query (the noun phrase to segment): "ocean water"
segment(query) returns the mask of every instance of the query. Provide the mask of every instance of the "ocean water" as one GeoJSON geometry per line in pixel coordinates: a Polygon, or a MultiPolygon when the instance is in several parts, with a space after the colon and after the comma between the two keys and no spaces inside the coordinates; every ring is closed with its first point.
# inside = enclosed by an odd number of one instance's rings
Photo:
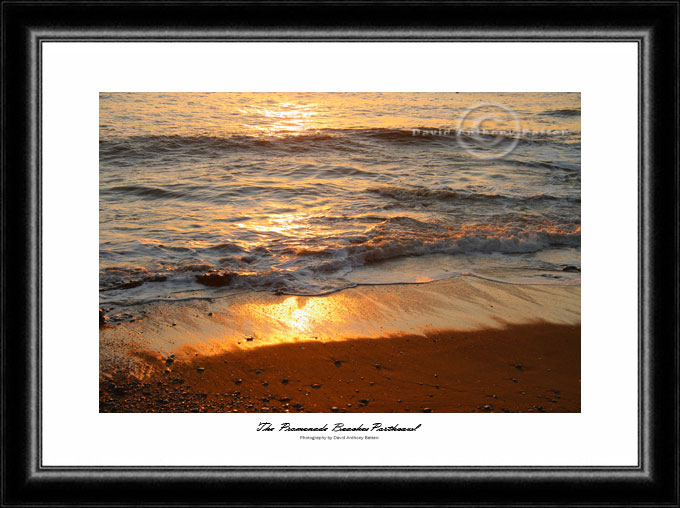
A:
{"type": "Polygon", "coordinates": [[[213,297],[239,291],[269,291],[282,294],[319,295],[362,284],[416,283],[459,276],[480,277],[515,284],[580,284],[580,93],[101,93],[100,98],[99,212],[100,226],[100,304],[111,308],[164,298],[213,297]]]}

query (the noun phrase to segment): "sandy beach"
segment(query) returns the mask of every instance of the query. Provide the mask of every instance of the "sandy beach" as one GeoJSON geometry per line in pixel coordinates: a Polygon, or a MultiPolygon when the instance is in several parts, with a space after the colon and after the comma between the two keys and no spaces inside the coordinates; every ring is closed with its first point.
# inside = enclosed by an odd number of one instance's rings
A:
{"type": "Polygon", "coordinates": [[[156,302],[135,308],[133,321],[100,327],[100,412],[580,412],[580,285],[507,285],[468,276],[423,284],[357,287],[322,297],[305,297],[252,293],[229,296],[208,301],[156,302]]]}

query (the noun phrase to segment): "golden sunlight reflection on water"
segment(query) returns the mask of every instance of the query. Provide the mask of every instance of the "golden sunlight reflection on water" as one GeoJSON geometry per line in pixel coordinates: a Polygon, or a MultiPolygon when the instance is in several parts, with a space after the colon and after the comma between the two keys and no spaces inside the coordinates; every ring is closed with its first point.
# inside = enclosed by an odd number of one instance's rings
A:
{"type": "MultiPolygon", "coordinates": [[[[298,295],[325,295],[362,284],[425,283],[462,273],[488,276],[490,266],[506,277],[503,281],[570,282],[581,276],[575,271],[565,273],[560,265],[580,267],[580,94],[509,93],[101,93],[100,98],[100,237],[100,304],[116,316],[120,306],[188,294],[201,299],[231,291],[264,293],[282,299],[236,312],[215,313],[223,329],[210,332],[217,341],[228,335],[234,341],[256,334],[305,339],[326,334],[373,335],[386,332],[362,319],[370,311],[379,316],[385,301],[357,303],[346,295],[329,297],[315,304],[298,295]],[[520,118],[521,128],[567,130],[570,136],[528,138],[505,158],[489,161],[474,158],[451,135],[415,136],[418,129],[453,129],[473,105],[486,102],[504,104],[520,118]],[[332,316],[345,313],[344,323],[332,316]]],[[[481,126],[491,130],[502,126],[502,115],[484,117],[481,126]]],[[[398,318],[412,311],[410,303],[394,315],[398,318]]],[[[254,346],[255,339],[240,347],[254,346]]]]}
{"type": "MultiPolygon", "coordinates": [[[[427,128],[456,128],[461,117],[473,104],[484,102],[498,102],[507,104],[522,115],[521,128],[538,129],[557,126],[555,119],[538,114],[547,109],[558,110],[580,107],[580,94],[522,93],[253,93],[119,93],[101,95],[100,123],[103,135],[187,135],[221,136],[234,134],[284,136],[325,129],[386,128],[398,129],[427,128]],[[157,121],[158,111],[162,111],[164,120],[157,121]],[[427,111],[427,121],[423,116],[423,111],[427,111]]],[[[580,116],[560,118],[558,127],[580,132],[580,116]]],[[[504,127],[497,115],[484,121],[483,127],[489,129],[504,127]]]]}
{"type": "Polygon", "coordinates": [[[274,214],[264,218],[258,223],[251,221],[247,223],[241,223],[237,224],[238,227],[251,229],[258,232],[265,233],[276,233],[284,235],[303,238],[308,236],[313,238],[314,234],[310,230],[308,222],[309,216],[304,213],[287,213],[283,214],[274,214]]]}
{"type": "Polygon", "coordinates": [[[314,109],[316,104],[303,104],[291,102],[284,102],[269,108],[253,106],[241,109],[240,112],[249,115],[255,115],[261,119],[269,120],[262,125],[254,125],[246,124],[246,127],[267,135],[274,136],[281,136],[298,134],[313,128],[320,129],[324,127],[323,122],[314,121],[314,117],[318,114],[314,109]]]}

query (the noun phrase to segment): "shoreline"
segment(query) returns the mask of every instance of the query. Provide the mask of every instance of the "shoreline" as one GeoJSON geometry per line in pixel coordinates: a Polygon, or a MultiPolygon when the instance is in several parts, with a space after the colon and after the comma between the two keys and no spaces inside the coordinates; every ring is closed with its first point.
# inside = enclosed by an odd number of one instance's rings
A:
{"type": "Polygon", "coordinates": [[[363,286],[316,298],[253,292],[213,301],[158,302],[144,306],[142,318],[133,322],[100,327],[100,411],[105,412],[492,412],[580,412],[580,285],[512,285],[480,279],[455,278],[423,284],[363,286]]]}
{"type": "MultiPolygon", "coordinates": [[[[390,286],[423,286],[445,282],[460,278],[470,278],[500,284],[515,286],[580,286],[580,279],[547,282],[504,280],[481,274],[473,273],[457,273],[447,276],[440,276],[432,279],[427,276],[419,277],[415,280],[407,280],[384,282],[352,282],[348,285],[323,291],[306,293],[300,292],[295,293],[277,290],[273,293],[278,296],[289,297],[302,297],[309,298],[330,296],[348,290],[375,287],[390,286]]],[[[262,292],[256,288],[201,285],[200,287],[174,293],[186,293],[187,296],[171,298],[161,296],[151,297],[136,303],[126,305],[119,302],[100,302],[100,306],[115,305],[121,308],[132,308],[160,302],[168,302],[213,301],[231,298],[242,294],[262,292]],[[209,289],[223,289],[225,293],[205,294],[199,294],[209,289]]],[[[571,265],[563,265],[562,271],[570,273],[580,273],[580,269],[571,265]]]]}

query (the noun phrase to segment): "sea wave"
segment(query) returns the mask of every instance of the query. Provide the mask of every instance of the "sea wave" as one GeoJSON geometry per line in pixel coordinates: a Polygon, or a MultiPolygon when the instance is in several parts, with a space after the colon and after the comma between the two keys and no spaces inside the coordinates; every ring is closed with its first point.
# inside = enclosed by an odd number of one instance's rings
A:
{"type": "Polygon", "coordinates": [[[126,194],[148,199],[181,199],[190,198],[191,194],[184,191],[175,191],[154,187],[150,187],[142,185],[128,185],[124,186],[117,186],[106,188],[102,188],[100,192],[103,195],[126,194]]]}
{"type": "Polygon", "coordinates": [[[477,202],[493,202],[524,203],[552,202],[563,201],[569,203],[580,204],[580,197],[551,195],[545,193],[520,196],[475,192],[464,190],[456,190],[449,188],[443,188],[433,189],[421,186],[402,187],[398,186],[369,187],[365,192],[374,193],[382,197],[399,201],[405,203],[438,201],[449,202],[466,202],[470,203],[477,202]]]}
{"type": "MultiPolygon", "coordinates": [[[[204,135],[140,135],[125,137],[110,136],[100,139],[100,160],[108,162],[120,159],[141,159],[183,156],[193,156],[204,157],[211,154],[236,152],[245,150],[299,152],[311,152],[321,149],[330,149],[344,151],[365,149],[370,145],[381,144],[418,145],[458,145],[459,136],[467,141],[473,141],[473,136],[466,132],[458,132],[455,128],[425,127],[420,126],[409,129],[372,128],[368,129],[322,129],[298,132],[286,131],[258,135],[235,133],[228,133],[222,136],[204,135]]],[[[509,141],[517,139],[520,143],[552,143],[559,144],[563,142],[562,136],[543,135],[519,131],[503,135],[479,134],[483,138],[503,138],[509,141]]]]}
{"type": "Polygon", "coordinates": [[[250,250],[230,243],[212,246],[193,252],[194,257],[175,263],[165,262],[161,270],[153,271],[137,267],[110,267],[100,273],[100,290],[105,291],[134,289],[146,284],[182,279],[207,288],[222,287],[260,289],[289,292],[321,293],[345,284],[344,276],[356,268],[401,258],[439,254],[457,255],[490,254],[508,255],[534,253],[546,249],[580,246],[580,224],[563,225],[547,224],[530,227],[508,227],[468,226],[457,228],[418,220],[408,217],[393,217],[374,225],[364,234],[326,245],[321,244],[301,247],[287,246],[283,248],[257,248],[250,250]],[[207,261],[211,254],[228,255],[207,261]]]}
{"type": "Polygon", "coordinates": [[[581,116],[581,109],[554,109],[552,110],[545,110],[540,114],[547,116],[564,117],[581,116]]]}

